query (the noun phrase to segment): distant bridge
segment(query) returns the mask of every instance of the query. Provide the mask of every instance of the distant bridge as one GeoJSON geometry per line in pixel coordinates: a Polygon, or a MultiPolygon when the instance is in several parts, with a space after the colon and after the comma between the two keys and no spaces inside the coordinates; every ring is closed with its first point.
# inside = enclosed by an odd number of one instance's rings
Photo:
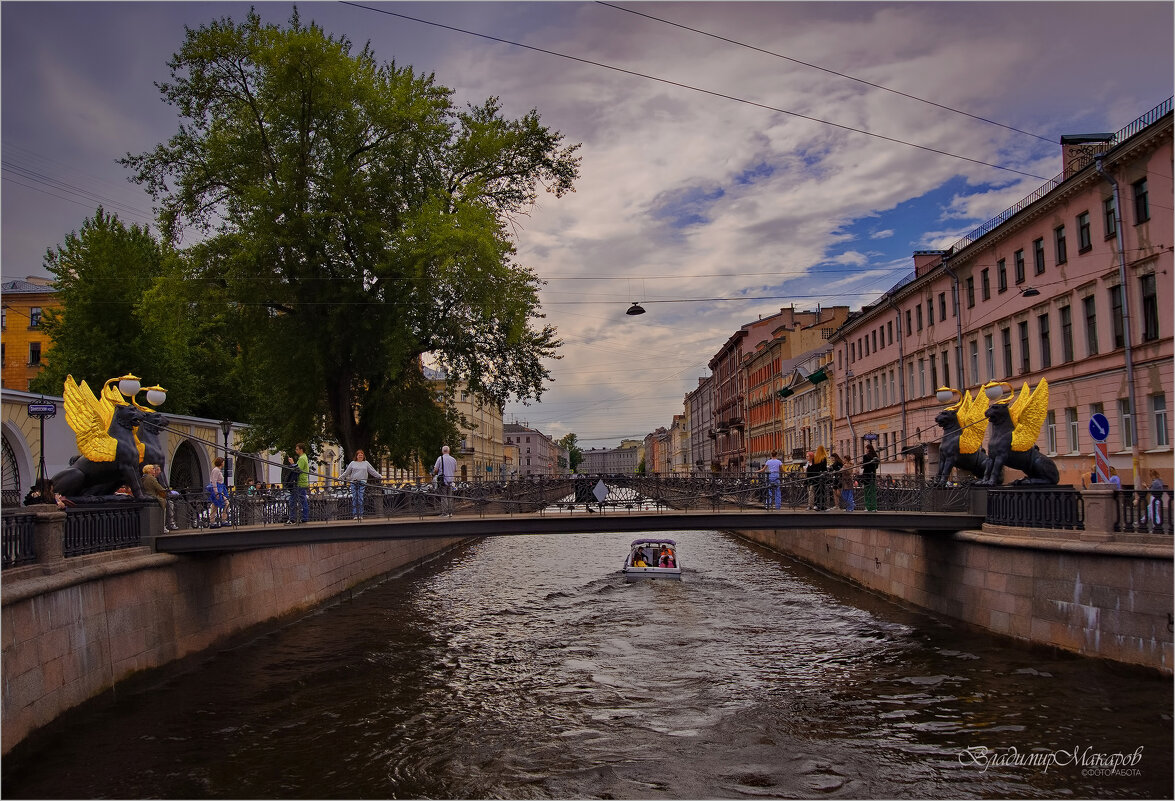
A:
{"type": "Polygon", "coordinates": [[[192,497],[181,511],[192,529],[155,537],[156,551],[176,554],[239,551],[299,544],[441,537],[507,536],[568,533],[639,532],[724,529],[728,530],[873,527],[935,534],[981,527],[985,516],[970,509],[970,491],[960,486],[940,487],[907,477],[882,477],[870,491],[881,511],[865,511],[865,487],[854,488],[857,512],[835,508],[832,485],[791,479],[780,484],[781,510],[767,508],[769,485],[761,474],[742,477],[708,478],[639,476],[548,479],[460,485],[452,489],[452,516],[442,516],[445,499],[430,487],[368,487],[364,521],[351,520],[349,495],[340,491],[318,493],[312,498],[310,523],[283,526],[288,507],[285,497],[234,496],[227,513],[229,522],[217,528],[207,528],[207,506],[202,497],[192,497]],[[830,507],[821,512],[808,507],[830,507]]]}

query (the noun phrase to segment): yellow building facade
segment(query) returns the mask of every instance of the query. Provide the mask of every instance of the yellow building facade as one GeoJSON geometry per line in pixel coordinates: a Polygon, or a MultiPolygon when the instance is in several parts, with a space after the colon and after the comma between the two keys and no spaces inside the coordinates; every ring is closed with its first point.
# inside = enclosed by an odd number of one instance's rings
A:
{"type": "Polygon", "coordinates": [[[47,278],[30,277],[26,279],[4,282],[0,289],[3,311],[0,351],[2,355],[1,380],[4,389],[27,391],[30,383],[40,372],[43,357],[52,344],[41,325],[44,311],[61,307],[56,292],[47,278]]]}

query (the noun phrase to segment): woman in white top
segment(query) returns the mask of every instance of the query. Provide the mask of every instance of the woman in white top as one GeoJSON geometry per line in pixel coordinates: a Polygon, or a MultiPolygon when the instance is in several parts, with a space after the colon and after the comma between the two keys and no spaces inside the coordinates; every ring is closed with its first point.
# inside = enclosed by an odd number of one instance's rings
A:
{"type": "Polygon", "coordinates": [[[381,479],[382,477],[365,458],[365,452],[360,449],[356,451],[354,460],[349,463],[340,477],[344,480],[351,481],[352,506],[353,520],[363,520],[365,484],[368,478],[381,479]]]}

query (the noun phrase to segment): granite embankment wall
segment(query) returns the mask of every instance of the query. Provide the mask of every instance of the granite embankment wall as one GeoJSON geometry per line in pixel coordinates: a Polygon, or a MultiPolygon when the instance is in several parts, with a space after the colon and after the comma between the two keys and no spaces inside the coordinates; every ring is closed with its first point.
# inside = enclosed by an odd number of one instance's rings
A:
{"type": "Polygon", "coordinates": [[[1172,630],[1173,582],[1171,537],[1134,537],[1129,541],[1084,533],[987,527],[982,530],[937,535],[863,527],[858,529],[740,531],[735,534],[796,558],[884,595],[1021,641],[1052,646],[1083,655],[1148,667],[1170,676],[1173,664],[1172,630]]]}
{"type": "Polygon", "coordinates": [[[177,556],[153,553],[146,547],[6,570],[3,576],[0,669],[2,673],[2,744],[4,754],[31,732],[64,712],[137,673],[197,653],[261,623],[307,610],[461,544],[461,538],[300,545],[210,556],[177,556]]]}

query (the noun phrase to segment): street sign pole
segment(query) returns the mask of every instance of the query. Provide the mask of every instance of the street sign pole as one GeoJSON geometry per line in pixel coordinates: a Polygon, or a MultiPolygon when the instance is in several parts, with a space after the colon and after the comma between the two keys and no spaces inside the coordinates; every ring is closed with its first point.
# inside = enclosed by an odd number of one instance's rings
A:
{"type": "Polygon", "coordinates": [[[1099,483],[1109,483],[1109,472],[1110,468],[1106,441],[1109,431],[1109,423],[1106,417],[1100,413],[1096,413],[1090,417],[1089,430],[1095,442],[1094,454],[1095,458],[1095,472],[1099,483]]]}
{"type": "Polygon", "coordinates": [[[48,417],[54,417],[56,413],[56,405],[51,401],[46,401],[43,397],[38,401],[30,401],[27,405],[27,414],[31,417],[36,417],[39,421],[39,449],[40,453],[37,482],[38,487],[42,485],[45,479],[45,452],[44,420],[48,417]]]}

